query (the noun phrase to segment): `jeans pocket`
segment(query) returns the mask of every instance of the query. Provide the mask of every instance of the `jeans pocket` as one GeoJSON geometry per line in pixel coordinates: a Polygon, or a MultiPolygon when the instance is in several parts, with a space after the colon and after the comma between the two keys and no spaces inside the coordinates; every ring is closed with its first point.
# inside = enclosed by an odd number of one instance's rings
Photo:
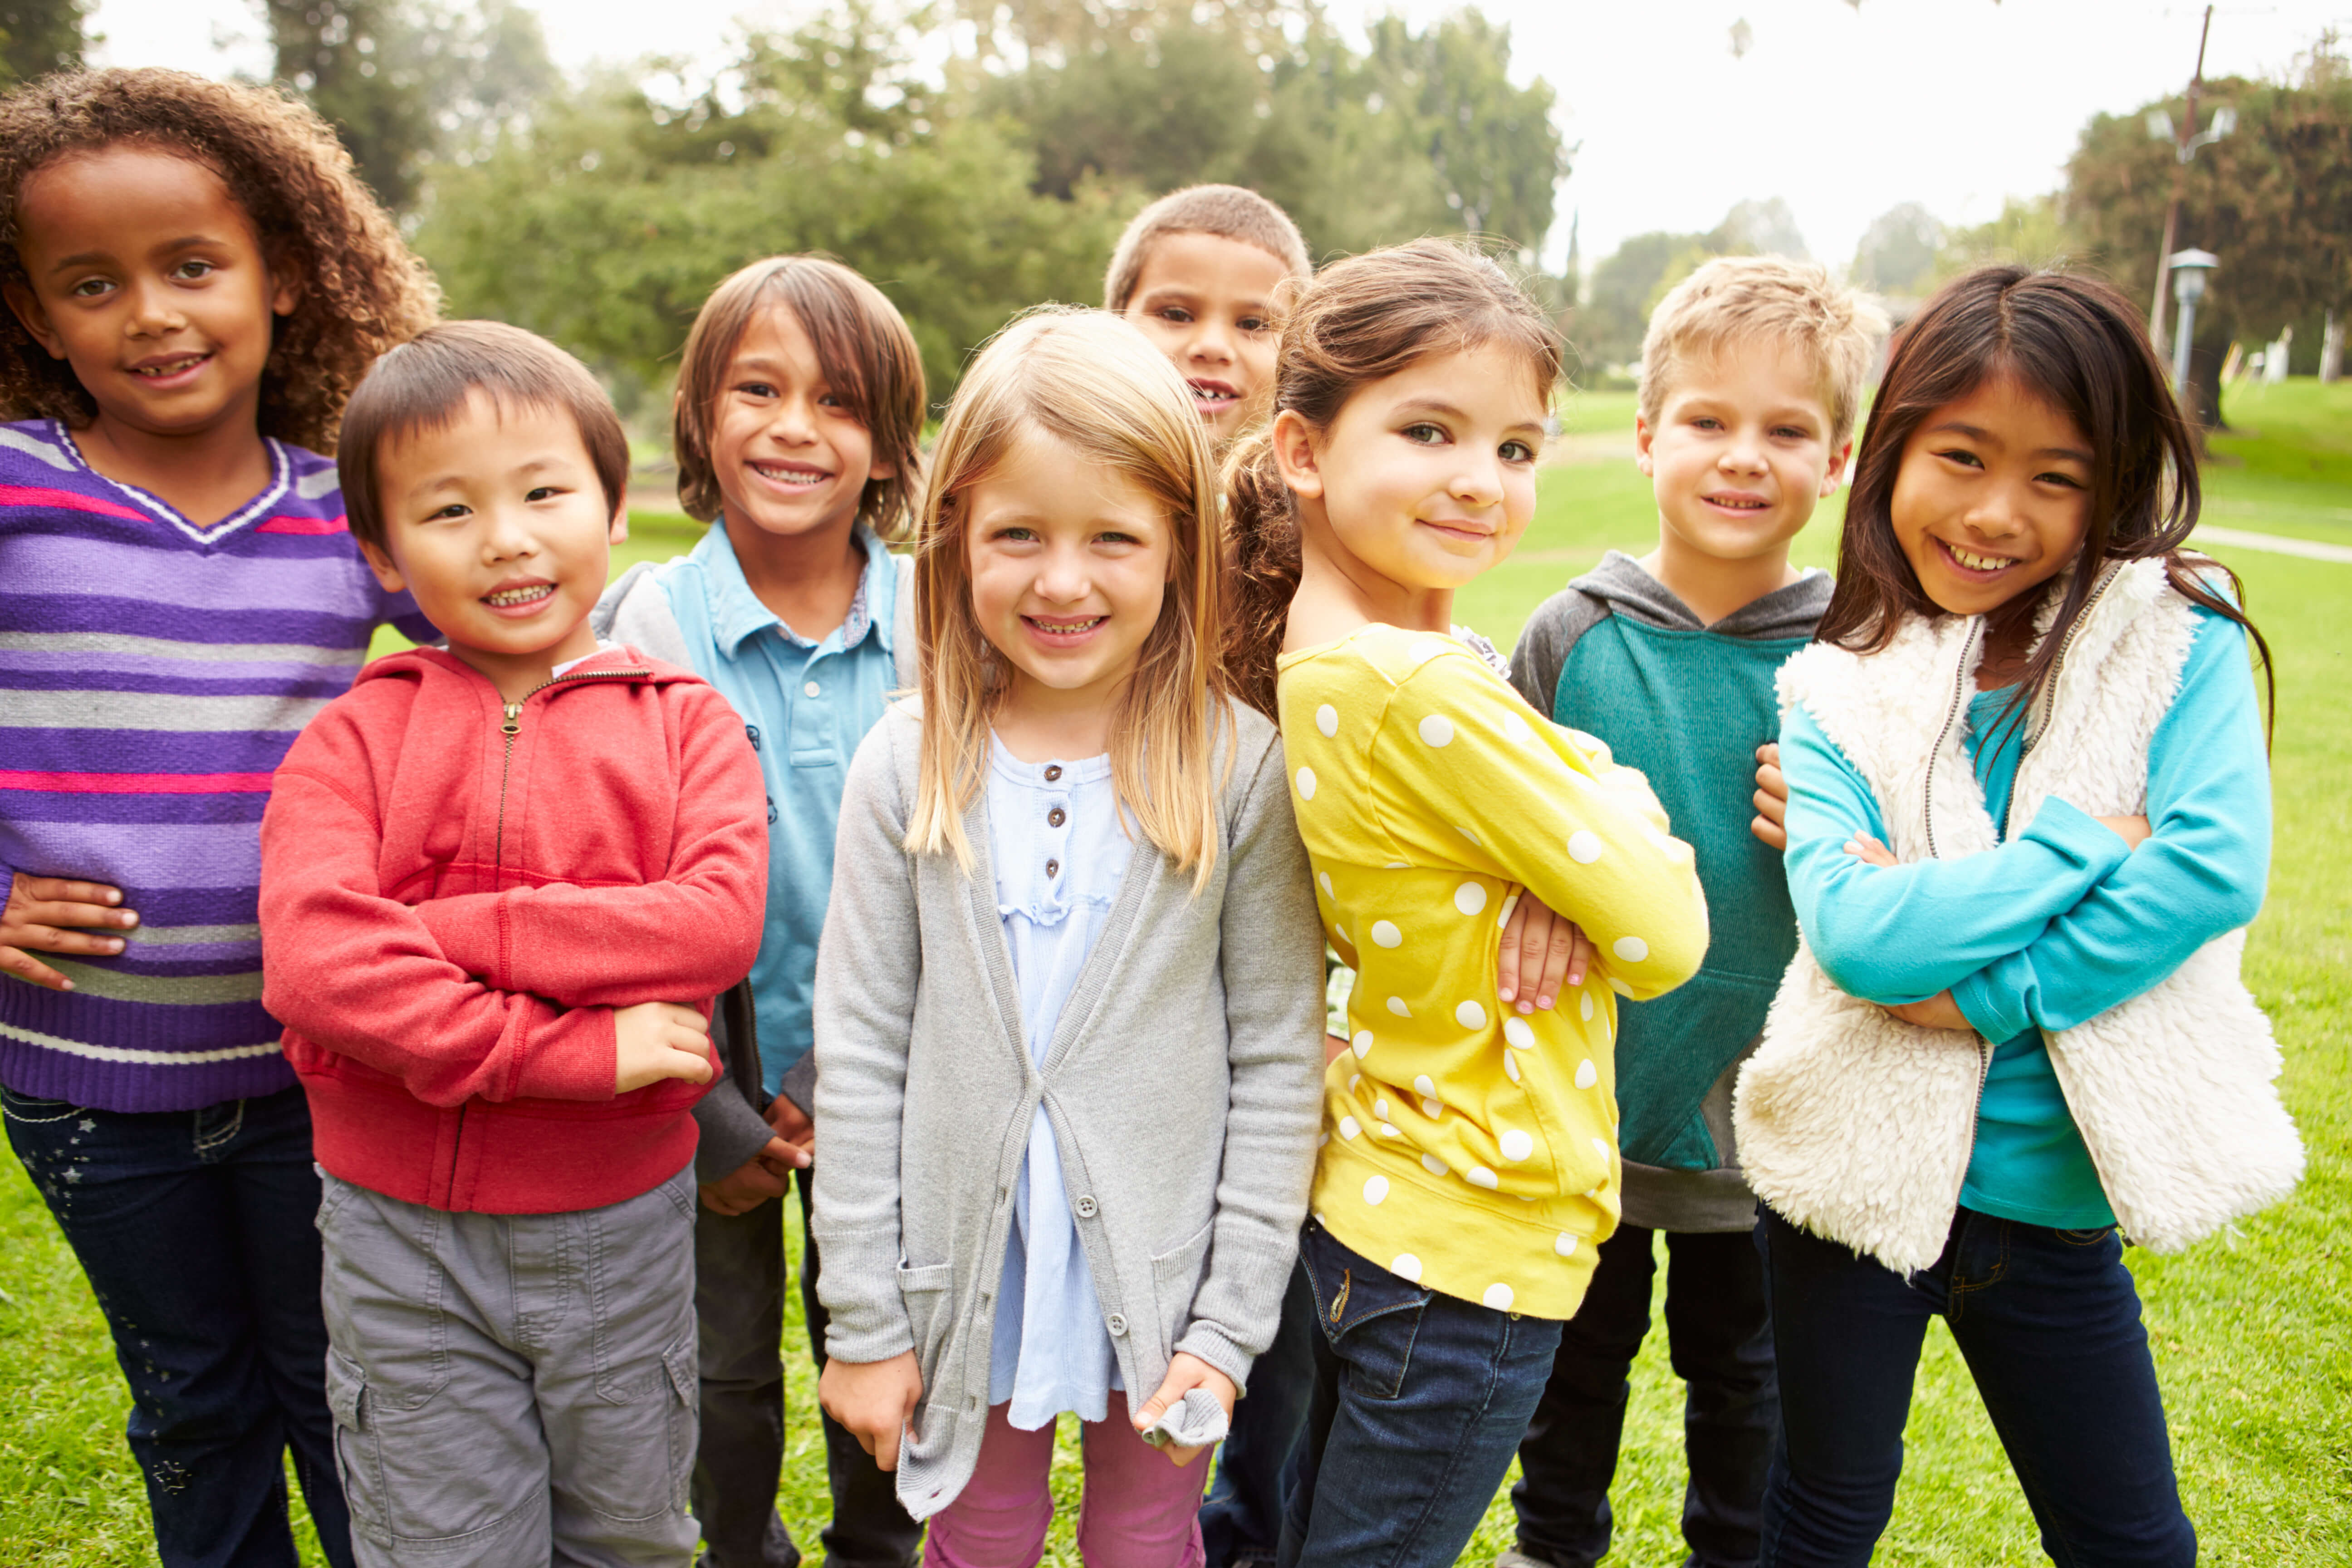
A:
{"type": "Polygon", "coordinates": [[[1300,1256],[1316,1301],[1318,1323],[1345,1369],[1350,1390],[1366,1398],[1386,1401],[1400,1398],[1423,1317],[1432,1294],[1353,1252],[1312,1221],[1303,1234],[1300,1256]]]}
{"type": "Polygon", "coordinates": [[[46,1122],[60,1121],[80,1113],[83,1109],[68,1101],[22,1094],[0,1085],[0,1110],[10,1120],[30,1122],[46,1122]]]}
{"type": "Polygon", "coordinates": [[[2116,1234],[2116,1227],[2111,1225],[2086,1229],[2058,1229],[2053,1232],[2061,1241],[2069,1246],[2082,1247],[2098,1246],[2116,1234]]]}

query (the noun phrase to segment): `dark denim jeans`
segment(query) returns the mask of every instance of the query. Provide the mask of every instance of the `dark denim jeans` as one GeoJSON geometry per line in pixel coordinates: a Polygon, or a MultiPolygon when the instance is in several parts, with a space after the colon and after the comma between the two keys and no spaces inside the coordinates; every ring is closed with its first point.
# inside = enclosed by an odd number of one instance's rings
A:
{"type": "Polygon", "coordinates": [[[295,1568],[282,1457],[289,1451],[331,1563],[351,1563],[350,1520],[338,1478],[324,1381],[328,1342],[320,1306],[321,1247],[313,1224],[320,1194],[303,1091],[292,1089],[183,1112],[119,1113],[0,1092],[9,1142],[48,1205],[93,1288],[133,1398],[127,1439],[145,1478],[161,1563],[170,1568],[295,1568]]]}
{"type": "MultiPolygon", "coordinates": [[[[1757,1559],[1762,1500],[1780,1416],[1761,1264],[1750,1232],[1726,1233],[1666,1233],[1668,1265],[1664,1310],[1673,1368],[1685,1384],[1685,1447],[1689,1474],[1681,1524],[1694,1568],[1751,1568],[1757,1559]]],[[[1513,1490],[1520,1551],[1559,1568],[1592,1568],[1609,1551],[1612,1522],[1607,1494],[1616,1467],[1630,1394],[1628,1374],[1650,1324],[1655,1263],[1651,1228],[1622,1225],[1598,1250],[1596,1269],[1579,1313],[1565,1325],[1549,1383],[1519,1451],[1522,1479],[1513,1490]]]]}
{"type": "Polygon", "coordinates": [[[1560,1322],[1496,1310],[1414,1286],[1351,1251],[1311,1220],[1303,1232],[1300,1256],[1317,1306],[1316,1378],[1307,1427],[1295,1451],[1278,1563],[1289,1568],[1449,1568],[1467,1543],[1501,1483],[1549,1373],[1560,1335],[1560,1322]]]}
{"type": "Polygon", "coordinates": [[[1785,1568],[1864,1568],[1890,1516],[1904,1455],[1902,1438],[1927,1319],[1945,1316],[2040,1526],[2042,1548],[2060,1568],[2185,1568],[2196,1559],[2196,1537],[2179,1502],[2161,1402],[2136,1291],[2116,1229],[2055,1230],[1959,1209],[1941,1258],[1908,1281],[1874,1260],[1798,1229],[1766,1208],[1756,1235],[1765,1263],[1782,1395],[1785,1449],[1776,1456],[1766,1500],[1762,1563],[1785,1568]]]}
{"type": "Polygon", "coordinates": [[[1246,1394],[1235,1408],[1230,1432],[1218,1450],[1214,1478],[1200,1514],[1206,1568],[1232,1568],[1235,1563],[1271,1563],[1276,1555],[1286,1499],[1284,1488],[1292,1453],[1305,1425],[1314,1386],[1317,1309],[1312,1291],[1302,1268],[1294,1267],[1284,1298],[1276,1338],[1251,1367],[1246,1394]]]}

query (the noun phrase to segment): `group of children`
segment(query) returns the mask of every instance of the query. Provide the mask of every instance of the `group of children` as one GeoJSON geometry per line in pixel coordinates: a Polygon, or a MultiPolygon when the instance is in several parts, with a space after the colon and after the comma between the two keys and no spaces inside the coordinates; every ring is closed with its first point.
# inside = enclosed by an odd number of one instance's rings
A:
{"type": "Polygon", "coordinates": [[[1665,296],[1646,338],[1635,442],[1661,531],[1544,604],[1507,660],[1452,614],[1528,528],[1564,345],[1552,321],[1476,251],[1425,240],[1312,268],[1295,226],[1249,191],[1202,186],[1147,207],[1112,258],[1103,309],[1025,314],[972,359],[927,455],[919,356],[883,293],[835,261],[772,258],[721,282],[685,341],[673,420],[680,499],[710,529],[688,556],[606,580],[625,525],[626,437],[578,362],[517,328],[453,321],[319,121],[269,93],[148,70],[58,75],[0,100],[0,1072],[9,1138],[89,1276],[134,1397],[130,1426],[165,1563],[291,1563],[284,1453],[335,1563],[686,1563],[782,1568],[784,1194],[797,1184],[837,1564],[1016,1568],[1044,1552],[1055,1420],[1082,1423],[1081,1556],[1118,1568],[1454,1563],[1518,1457],[1517,1568],[1593,1564],[1663,1233],[1671,1353],[1688,1386],[1685,1534],[1696,1563],[1864,1564],[1889,1515],[1926,1319],[1951,1322],[2055,1562],[2193,1562],[2123,1239],[2179,1247],[2284,1194],[2301,1167],[2267,1027],[2236,974],[2270,848],[2265,742],[2234,579],[2184,546],[2198,512],[2195,450],[2129,303],[2087,278],[1993,268],[1957,279],[1905,327],[1854,446],[1879,319],[1819,268],[1761,258],[1711,261],[1665,296]],[[1837,575],[1791,568],[1790,545],[1854,460],[1837,575]],[[1344,1028],[1326,1037],[1326,949],[1351,972],[1344,1028]],[[425,645],[360,668],[381,622],[425,645]]]}

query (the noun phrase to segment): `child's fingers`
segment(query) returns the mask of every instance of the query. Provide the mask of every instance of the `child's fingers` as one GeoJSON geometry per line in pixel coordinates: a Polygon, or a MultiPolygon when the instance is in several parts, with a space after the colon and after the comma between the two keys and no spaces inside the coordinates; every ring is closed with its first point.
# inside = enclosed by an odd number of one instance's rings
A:
{"type": "Polygon", "coordinates": [[[1750,831],[1753,836],[1770,848],[1784,852],[1788,847],[1784,826],[1759,814],[1751,819],[1750,831]]]}
{"type": "Polygon", "coordinates": [[[30,953],[13,946],[0,946],[0,971],[34,984],[63,993],[75,988],[65,976],[32,957],[30,953]]]}
{"type": "Polygon", "coordinates": [[[662,1042],[664,1057],[658,1069],[659,1076],[696,1082],[708,1082],[713,1072],[709,1057],[707,1037],[697,1037],[681,1029],[674,1029],[662,1042]]]}
{"type": "MultiPolygon", "coordinates": [[[[9,922],[4,931],[10,945],[34,951],[107,956],[119,954],[126,945],[121,937],[70,928],[70,923],[60,923],[37,918],[9,922]]],[[[51,910],[69,909],[74,906],[36,906],[51,910]]]]}
{"type": "Polygon", "coordinates": [[[18,874],[13,885],[16,898],[31,902],[83,904],[100,908],[110,914],[121,904],[123,896],[120,889],[109,885],[71,879],[41,877],[18,874]]]}
{"type": "Polygon", "coordinates": [[[1591,963],[1597,954],[1597,947],[1580,927],[1571,926],[1573,941],[1568,966],[1567,984],[1571,987],[1580,987],[1584,984],[1591,963]]]}

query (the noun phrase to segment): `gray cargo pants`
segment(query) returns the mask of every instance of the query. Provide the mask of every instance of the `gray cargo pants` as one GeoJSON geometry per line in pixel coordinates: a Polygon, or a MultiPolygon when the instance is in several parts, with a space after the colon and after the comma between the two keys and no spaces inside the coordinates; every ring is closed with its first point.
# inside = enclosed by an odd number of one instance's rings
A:
{"type": "Polygon", "coordinates": [[[697,1432],[692,1166],[647,1193],[599,1209],[548,1215],[446,1213],[398,1201],[326,1175],[318,1222],[325,1251],[323,1298],[331,1346],[326,1381],[341,1471],[352,1512],[354,1553],[362,1568],[520,1564],[687,1564],[698,1537],[686,1498],[697,1432]]]}

